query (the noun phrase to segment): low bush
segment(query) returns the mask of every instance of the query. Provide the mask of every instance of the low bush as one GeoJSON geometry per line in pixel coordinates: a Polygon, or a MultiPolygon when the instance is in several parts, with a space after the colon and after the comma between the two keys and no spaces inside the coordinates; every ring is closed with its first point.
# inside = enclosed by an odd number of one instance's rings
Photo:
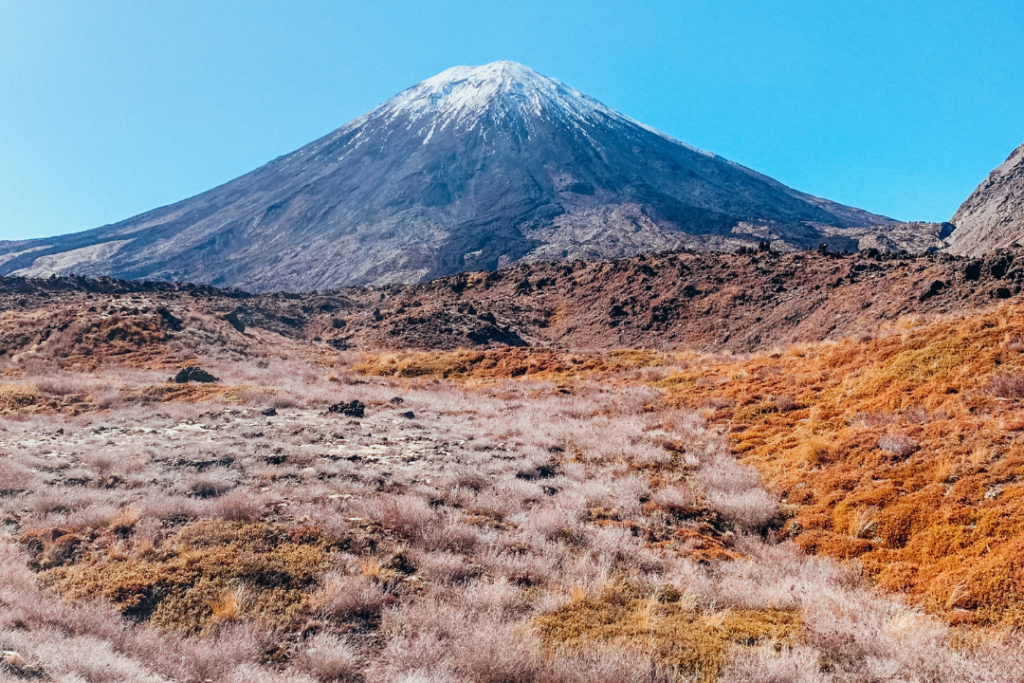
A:
{"type": "Polygon", "coordinates": [[[878,446],[881,450],[901,458],[905,458],[918,450],[919,444],[915,439],[908,435],[896,432],[890,432],[881,436],[878,441],[878,446]]]}
{"type": "Polygon", "coordinates": [[[343,638],[326,634],[319,634],[308,640],[291,660],[291,667],[300,672],[308,674],[325,683],[353,683],[362,680],[360,656],[355,648],[343,638]]]}
{"type": "Polygon", "coordinates": [[[321,580],[321,589],[317,595],[318,610],[324,615],[333,620],[344,622],[355,620],[367,621],[376,620],[389,598],[379,583],[373,576],[351,576],[335,573],[328,573],[321,580]]]}
{"type": "Polygon", "coordinates": [[[991,395],[1001,398],[1015,400],[1024,399],[1024,372],[1002,372],[993,376],[988,382],[985,388],[991,395]]]}
{"type": "Polygon", "coordinates": [[[255,522],[260,518],[264,507],[262,502],[256,496],[244,491],[234,491],[219,498],[214,502],[212,510],[214,515],[227,521],[236,522],[255,522]]]}

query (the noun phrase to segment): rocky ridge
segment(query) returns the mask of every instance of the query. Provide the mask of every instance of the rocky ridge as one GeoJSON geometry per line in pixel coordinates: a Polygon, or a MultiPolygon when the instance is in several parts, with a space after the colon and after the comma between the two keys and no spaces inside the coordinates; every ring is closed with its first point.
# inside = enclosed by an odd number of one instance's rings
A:
{"type": "Polygon", "coordinates": [[[64,311],[43,328],[5,327],[0,339],[0,354],[13,354],[35,348],[59,331],[101,325],[103,339],[117,340],[119,328],[107,319],[136,319],[146,338],[167,338],[196,332],[189,316],[198,312],[215,321],[220,338],[247,344],[267,333],[330,352],[343,350],[488,348],[516,346],[602,350],[622,348],[747,352],[768,350],[789,344],[871,334],[907,315],[953,314],[980,309],[1020,295],[1024,280],[1024,251],[1003,251],[980,259],[938,254],[921,256],[891,255],[871,251],[846,256],[821,250],[787,254],[747,249],[735,254],[676,252],[605,261],[525,264],[494,272],[465,273],[414,286],[358,287],[304,294],[251,294],[202,286],[65,277],[42,279],[0,278],[0,307],[9,317],[24,311],[47,309],[64,311]]]}
{"type": "Polygon", "coordinates": [[[987,177],[961,206],[951,220],[957,227],[950,237],[950,251],[959,255],[978,256],[995,250],[1024,244],[1024,145],[1021,145],[998,167],[987,177]]]}

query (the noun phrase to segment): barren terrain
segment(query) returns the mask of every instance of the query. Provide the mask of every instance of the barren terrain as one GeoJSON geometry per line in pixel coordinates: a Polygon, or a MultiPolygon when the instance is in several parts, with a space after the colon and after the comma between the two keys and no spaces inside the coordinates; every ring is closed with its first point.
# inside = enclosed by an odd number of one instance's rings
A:
{"type": "Polygon", "coordinates": [[[229,322],[216,332],[232,344],[248,345],[265,331],[325,350],[432,350],[479,349],[521,346],[577,350],[648,349],[748,352],[783,348],[795,342],[820,341],[873,333],[880,325],[912,314],[945,314],[985,308],[1020,294],[1024,279],[1024,252],[1008,250],[977,259],[939,255],[909,256],[863,252],[852,255],[811,252],[782,254],[764,250],[732,255],[683,252],[616,260],[522,265],[494,272],[469,273],[414,286],[351,288],[307,294],[251,294],[202,286],[57,277],[45,279],[0,278],[0,310],[32,313],[34,323],[0,328],[0,351],[10,354],[44,342],[55,332],[66,339],[86,322],[97,325],[114,315],[160,332],[162,339],[190,339],[196,328],[185,321],[190,313],[215,315],[229,322]]]}

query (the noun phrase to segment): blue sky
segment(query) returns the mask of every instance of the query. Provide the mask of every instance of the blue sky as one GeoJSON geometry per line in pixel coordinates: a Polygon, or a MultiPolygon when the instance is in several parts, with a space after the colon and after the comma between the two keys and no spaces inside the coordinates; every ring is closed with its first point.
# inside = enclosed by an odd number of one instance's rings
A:
{"type": "Polygon", "coordinates": [[[180,200],[243,174],[340,126],[407,87],[451,66],[512,59],[575,86],[618,110],[680,139],[756,169],[800,190],[904,220],[947,220],[976,185],[1024,139],[1024,3],[1019,0],[953,1],[877,1],[601,0],[475,2],[299,0],[277,1],[4,0],[0,5],[0,240],[37,237],[88,229],[180,200]]]}

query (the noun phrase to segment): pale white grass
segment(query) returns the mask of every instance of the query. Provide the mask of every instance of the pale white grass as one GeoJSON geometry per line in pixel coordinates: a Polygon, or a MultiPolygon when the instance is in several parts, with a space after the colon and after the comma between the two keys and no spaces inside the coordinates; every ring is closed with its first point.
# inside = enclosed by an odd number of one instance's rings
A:
{"type": "Polygon", "coordinates": [[[346,683],[360,680],[361,663],[358,651],[344,638],[327,634],[318,634],[303,644],[302,649],[291,659],[291,667],[297,671],[311,676],[325,683],[346,683]]]}

